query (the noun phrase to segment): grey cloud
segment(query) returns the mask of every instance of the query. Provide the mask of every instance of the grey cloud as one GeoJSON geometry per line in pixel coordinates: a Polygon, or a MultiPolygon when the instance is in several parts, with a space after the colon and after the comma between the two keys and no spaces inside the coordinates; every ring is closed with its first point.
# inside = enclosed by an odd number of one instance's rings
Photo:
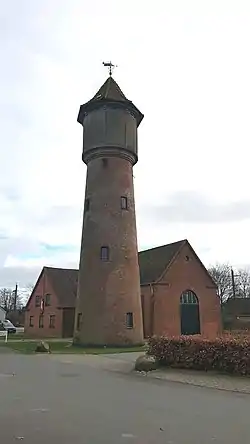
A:
{"type": "MultiPolygon", "coordinates": [[[[0,39],[4,44],[5,49],[9,45],[13,45],[20,48],[28,48],[30,52],[42,53],[46,52],[46,55],[55,55],[59,50],[59,43],[56,38],[50,37],[56,37],[57,27],[60,27],[61,21],[73,7],[65,0],[53,0],[53,4],[50,0],[39,0],[35,1],[27,0],[20,2],[16,0],[8,0],[8,2],[1,1],[0,22],[0,39]]],[[[10,57],[14,58],[11,52],[10,57]]]]}
{"type": "Polygon", "coordinates": [[[84,210],[79,207],[67,205],[54,205],[47,209],[45,213],[39,217],[38,221],[39,225],[43,225],[47,222],[52,227],[59,224],[62,225],[63,223],[66,227],[67,222],[68,223],[80,225],[80,222],[82,218],[82,211],[84,210]]]}
{"type": "Polygon", "coordinates": [[[204,195],[192,191],[181,191],[173,194],[166,199],[166,205],[152,206],[143,210],[147,215],[147,217],[154,219],[160,222],[169,223],[216,223],[239,222],[250,218],[250,200],[245,200],[233,201],[229,203],[217,203],[207,199],[204,195]]]}
{"type": "Polygon", "coordinates": [[[20,288],[25,288],[29,283],[34,284],[38,277],[41,270],[41,268],[37,267],[29,267],[31,268],[23,267],[0,267],[0,288],[13,288],[17,282],[20,288]]]}
{"type": "MultiPolygon", "coordinates": [[[[20,288],[24,289],[30,284],[34,285],[43,267],[26,267],[16,266],[14,267],[0,267],[0,288],[14,288],[16,282],[20,288]]],[[[62,265],[65,268],[77,268],[78,264],[77,260],[74,262],[68,262],[62,265]]],[[[54,264],[54,266],[62,266],[59,264],[54,264]]],[[[47,263],[43,265],[48,265],[47,263]]]]}
{"type": "Polygon", "coordinates": [[[38,138],[40,143],[48,144],[48,139],[44,135],[48,136],[48,122],[46,118],[48,112],[40,102],[44,95],[40,91],[46,88],[46,80],[43,76],[43,65],[48,66],[48,61],[52,63],[52,67],[65,58],[65,53],[71,49],[62,44],[67,35],[67,13],[72,11],[72,3],[65,0],[39,0],[35,1],[29,0],[10,0],[6,2],[0,0],[0,57],[1,61],[0,84],[0,160],[1,168],[0,183],[16,183],[18,187],[27,168],[27,176],[30,174],[28,170],[28,163],[38,138]],[[46,131],[42,134],[42,121],[46,127],[46,131]],[[65,27],[61,25],[65,22],[65,27]]]}
{"type": "MultiPolygon", "coordinates": [[[[0,288],[14,288],[15,284],[17,283],[19,287],[24,289],[30,284],[34,285],[42,269],[42,265],[41,267],[0,267],[0,288]]],[[[62,265],[63,264],[52,264],[56,267],[71,268],[78,268],[78,256],[76,261],[70,261],[66,262],[62,265]]],[[[53,265],[49,263],[44,264],[45,265],[53,265]]]]}
{"type": "Polygon", "coordinates": [[[0,288],[5,287],[13,287],[17,281],[19,286],[23,288],[30,283],[34,284],[43,265],[61,266],[65,267],[74,268],[76,267],[79,259],[79,252],[74,250],[74,245],[72,248],[73,254],[70,254],[67,247],[65,252],[62,247],[60,252],[57,249],[46,252],[46,250],[41,242],[30,239],[28,237],[14,238],[9,238],[0,235],[0,288]],[[39,266],[35,265],[31,266],[19,266],[13,264],[13,266],[4,266],[5,261],[10,254],[13,258],[30,259],[34,259],[44,257],[44,262],[39,266]]]}
{"type": "Polygon", "coordinates": [[[6,200],[8,201],[15,202],[19,201],[21,196],[20,195],[19,191],[14,187],[10,185],[8,185],[0,184],[0,199],[6,200]]]}
{"type": "MultiPolygon", "coordinates": [[[[34,265],[39,257],[44,259],[45,263],[40,265],[48,265],[68,267],[77,267],[79,258],[80,239],[82,219],[82,209],[75,206],[53,206],[49,207],[40,205],[39,211],[35,208],[23,206],[21,201],[17,201],[8,207],[8,217],[0,220],[0,287],[13,287],[17,281],[21,287],[25,287],[29,282],[34,283],[42,267],[32,266],[28,267],[22,266],[4,266],[6,260],[9,256],[23,261],[30,260],[34,260],[34,265]],[[66,244],[65,250],[58,251],[58,247],[53,250],[53,242],[61,245],[70,243],[72,247],[71,251],[66,244]],[[44,243],[51,245],[50,251],[46,251],[44,243]],[[14,220],[13,230],[13,235],[11,225],[14,220]],[[77,247],[76,252],[73,247],[77,247]],[[15,235],[18,231],[19,236],[15,235]]],[[[12,189],[4,189],[10,200],[16,197],[12,189]]]]}
{"type": "MultiPolygon", "coordinates": [[[[76,206],[58,205],[48,206],[45,204],[40,203],[39,207],[30,205],[25,205],[14,191],[10,189],[8,199],[4,195],[0,193],[0,202],[2,210],[2,216],[0,219],[0,233],[8,237],[12,237],[12,225],[15,232],[16,228],[25,241],[27,237],[30,239],[40,240],[39,235],[49,231],[59,233],[63,232],[64,237],[66,232],[80,233],[81,229],[83,208],[76,206]]],[[[71,242],[69,237],[63,241],[71,242]]]]}

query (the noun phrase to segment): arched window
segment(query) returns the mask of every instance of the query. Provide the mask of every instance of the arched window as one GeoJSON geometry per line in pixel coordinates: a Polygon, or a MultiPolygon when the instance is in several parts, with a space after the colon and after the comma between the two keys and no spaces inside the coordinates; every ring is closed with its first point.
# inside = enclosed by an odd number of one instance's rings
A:
{"type": "Polygon", "coordinates": [[[194,292],[190,290],[187,290],[181,294],[180,303],[183,304],[199,304],[198,298],[194,292]]]}
{"type": "Polygon", "coordinates": [[[191,335],[200,334],[200,319],[199,306],[199,302],[198,298],[194,292],[190,290],[185,290],[180,297],[180,319],[181,335],[191,335]]]}

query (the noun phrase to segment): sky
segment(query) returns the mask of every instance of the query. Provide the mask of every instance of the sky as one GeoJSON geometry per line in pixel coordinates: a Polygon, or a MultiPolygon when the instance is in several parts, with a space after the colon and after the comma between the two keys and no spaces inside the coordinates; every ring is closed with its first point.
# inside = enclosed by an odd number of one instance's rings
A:
{"type": "Polygon", "coordinates": [[[139,162],[134,168],[138,239],[139,249],[145,249],[187,238],[206,266],[219,262],[228,262],[235,266],[250,266],[250,195],[249,180],[250,62],[249,53],[250,31],[250,0],[125,0],[35,0],[0,0],[0,167],[0,287],[14,287],[16,282],[22,288],[35,282],[43,265],[78,268],[86,172],[86,166],[81,162],[82,144],[82,127],[77,122],[78,107],[93,97],[108,75],[101,62],[109,60],[118,65],[113,76],[125,94],[141,111],[145,116],[138,130],[139,148],[139,162]]]}

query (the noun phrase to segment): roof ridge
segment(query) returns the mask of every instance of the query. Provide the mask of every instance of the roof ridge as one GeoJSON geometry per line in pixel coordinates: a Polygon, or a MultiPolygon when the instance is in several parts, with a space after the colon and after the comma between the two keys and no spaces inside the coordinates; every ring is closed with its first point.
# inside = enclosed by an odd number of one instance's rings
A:
{"type": "Polygon", "coordinates": [[[140,274],[141,284],[145,284],[156,281],[170,263],[176,254],[188,241],[186,239],[174,242],[169,244],[163,245],[139,252],[138,257],[140,270],[140,274]]]}
{"type": "Polygon", "coordinates": [[[107,86],[106,90],[104,94],[104,98],[107,98],[108,96],[109,91],[110,91],[111,82],[111,78],[110,76],[107,82],[107,86]]]}
{"type": "Polygon", "coordinates": [[[187,239],[181,239],[183,240],[173,242],[166,244],[150,248],[146,249],[147,250],[142,250],[138,252],[140,254],[141,253],[155,250],[160,249],[162,248],[171,246],[175,244],[181,244],[185,242],[189,242],[188,241],[187,239]]]}
{"type": "Polygon", "coordinates": [[[59,267],[45,266],[42,268],[49,270],[67,270],[80,271],[76,268],[71,268],[59,267]]]}

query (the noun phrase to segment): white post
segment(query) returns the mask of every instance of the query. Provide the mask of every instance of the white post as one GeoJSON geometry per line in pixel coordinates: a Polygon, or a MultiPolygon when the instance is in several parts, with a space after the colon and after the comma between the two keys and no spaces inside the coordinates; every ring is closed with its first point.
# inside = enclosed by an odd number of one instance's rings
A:
{"type": "Polygon", "coordinates": [[[7,343],[8,339],[8,331],[6,330],[4,331],[0,331],[0,336],[5,336],[5,343],[7,343]]]}

